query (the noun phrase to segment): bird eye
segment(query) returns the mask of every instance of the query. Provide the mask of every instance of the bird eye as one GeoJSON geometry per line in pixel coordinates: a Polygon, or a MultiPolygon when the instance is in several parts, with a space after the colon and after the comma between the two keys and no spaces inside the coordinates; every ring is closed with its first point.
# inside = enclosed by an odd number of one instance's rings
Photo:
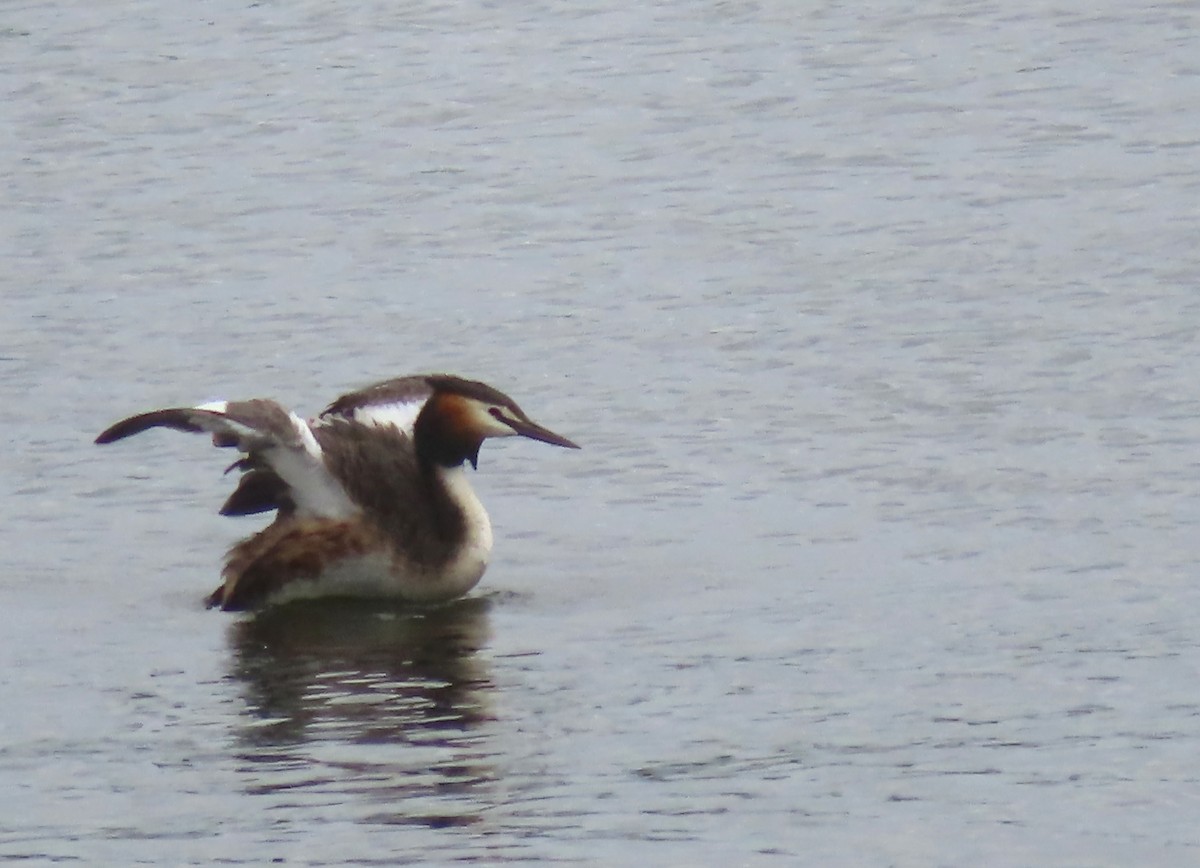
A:
{"type": "Polygon", "coordinates": [[[503,416],[499,408],[495,407],[490,407],[488,411],[490,415],[497,419],[497,420],[504,421],[503,416]]]}

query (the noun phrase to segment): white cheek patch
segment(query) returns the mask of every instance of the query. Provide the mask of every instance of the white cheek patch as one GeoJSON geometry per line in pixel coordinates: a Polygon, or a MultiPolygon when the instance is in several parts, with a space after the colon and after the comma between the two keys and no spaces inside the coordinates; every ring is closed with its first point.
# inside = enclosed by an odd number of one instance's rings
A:
{"type": "MultiPolygon", "coordinates": [[[[498,419],[492,415],[490,406],[476,401],[470,401],[469,405],[472,425],[485,437],[498,437],[511,436],[516,434],[513,428],[498,419]]],[[[503,414],[503,408],[497,408],[503,414]]]]}

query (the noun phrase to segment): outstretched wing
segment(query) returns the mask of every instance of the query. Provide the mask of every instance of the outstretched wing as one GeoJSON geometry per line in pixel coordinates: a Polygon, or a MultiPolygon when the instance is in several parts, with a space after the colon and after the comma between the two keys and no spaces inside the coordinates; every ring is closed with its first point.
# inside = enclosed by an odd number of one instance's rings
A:
{"type": "Polygon", "coordinates": [[[222,509],[222,514],[237,515],[274,509],[304,515],[346,519],[359,511],[326,464],[323,452],[308,423],[273,401],[257,399],[236,402],[216,402],[190,408],[169,408],[136,415],[115,423],[96,438],[97,444],[106,444],[158,427],[194,433],[210,433],[216,447],[235,447],[247,456],[230,466],[244,472],[241,483],[222,509]]]}

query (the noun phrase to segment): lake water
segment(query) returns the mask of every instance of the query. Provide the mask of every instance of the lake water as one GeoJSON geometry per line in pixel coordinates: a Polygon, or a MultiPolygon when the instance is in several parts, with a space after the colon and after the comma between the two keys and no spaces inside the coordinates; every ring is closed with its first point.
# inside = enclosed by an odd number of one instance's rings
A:
{"type": "Polygon", "coordinates": [[[77,2],[7,3],[1,23],[0,396],[6,408],[0,590],[0,858],[36,863],[366,865],[461,862],[614,865],[1194,865],[1200,858],[1200,457],[1200,12],[1193,4],[881,3],[870,6],[686,0],[646,3],[77,2]],[[374,606],[315,606],[246,617],[203,610],[225,547],[258,524],[219,518],[224,460],[199,440],[160,432],[101,451],[90,440],[112,420],[143,409],[222,397],[273,396],[309,414],[346,388],[425,369],[477,376],[511,394],[534,418],[584,444],[580,453],[509,441],[486,444],[475,481],[497,528],[493,564],[476,592],[425,614],[374,606]]]}

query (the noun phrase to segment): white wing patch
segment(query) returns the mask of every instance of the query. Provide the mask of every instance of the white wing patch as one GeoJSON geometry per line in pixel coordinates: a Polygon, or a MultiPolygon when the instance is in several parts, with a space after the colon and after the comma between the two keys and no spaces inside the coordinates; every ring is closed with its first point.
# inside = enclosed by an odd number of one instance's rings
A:
{"type": "Polygon", "coordinates": [[[341,484],[329,471],[325,463],[323,451],[315,437],[308,422],[272,402],[214,402],[199,408],[216,414],[236,437],[240,451],[256,453],[287,485],[291,499],[298,515],[342,519],[356,515],[360,512],[341,484]]]}
{"type": "Polygon", "coordinates": [[[298,515],[344,519],[358,514],[359,510],[340,483],[329,471],[324,460],[324,454],[308,423],[293,412],[284,409],[274,402],[218,402],[202,405],[196,409],[211,413],[223,423],[224,433],[235,435],[239,451],[256,453],[286,484],[298,515]]]}
{"type": "Polygon", "coordinates": [[[416,418],[428,399],[427,395],[410,401],[395,401],[387,403],[369,404],[355,408],[345,417],[359,424],[378,426],[393,426],[406,435],[412,437],[416,418]]]}
{"type": "Polygon", "coordinates": [[[298,437],[298,445],[273,444],[262,452],[264,459],[289,487],[298,514],[332,518],[349,518],[360,511],[349,497],[341,484],[329,471],[324,462],[324,453],[314,436],[308,423],[290,411],[288,415],[298,437]]]}
{"type": "Polygon", "coordinates": [[[287,485],[289,498],[298,514],[343,519],[357,515],[361,512],[326,465],[324,453],[307,422],[273,401],[255,399],[235,402],[216,401],[189,408],[169,408],[136,415],[120,421],[98,436],[97,443],[111,443],[153,428],[165,428],[193,433],[209,433],[217,447],[234,447],[269,468],[287,485]]]}

